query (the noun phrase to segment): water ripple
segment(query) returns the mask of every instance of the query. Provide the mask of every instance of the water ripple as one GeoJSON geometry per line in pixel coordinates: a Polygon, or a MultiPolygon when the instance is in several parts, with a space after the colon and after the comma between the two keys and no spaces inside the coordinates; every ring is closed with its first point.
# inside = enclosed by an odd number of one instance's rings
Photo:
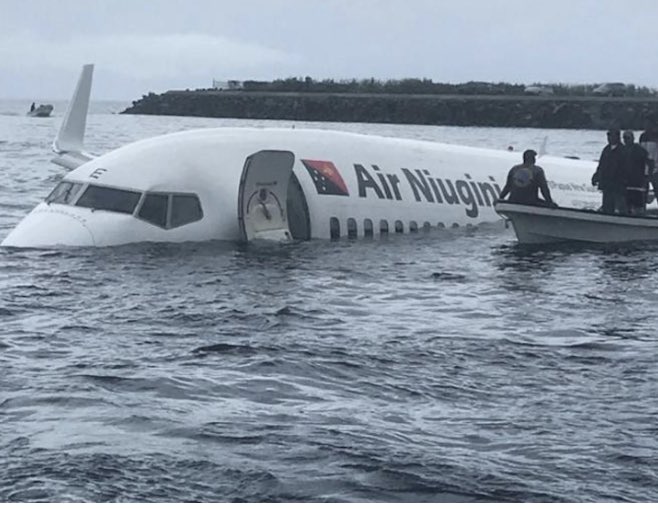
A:
{"type": "MultiPolygon", "coordinates": [[[[502,226],[442,232],[370,242],[310,242],[272,248],[217,242],[176,245],[145,244],[99,249],[0,249],[0,317],[3,323],[0,347],[0,501],[117,502],[215,501],[220,502],[519,502],[654,501],[658,496],[658,395],[657,315],[658,259],[652,246],[522,248],[502,226]]],[[[52,126],[32,124],[22,115],[2,117],[0,163],[4,178],[0,192],[0,237],[50,190],[63,173],[48,163],[52,126]]],[[[175,130],[182,126],[241,125],[237,120],[90,116],[89,145],[98,153],[139,137],[175,130]]],[[[507,146],[506,135],[542,141],[543,133],[532,130],[477,130],[468,128],[369,126],[382,134],[459,141],[481,139],[507,146]]],[[[597,132],[555,132],[572,154],[580,143],[590,143],[597,132]]],[[[362,132],[364,126],[340,126],[362,132]]]]}

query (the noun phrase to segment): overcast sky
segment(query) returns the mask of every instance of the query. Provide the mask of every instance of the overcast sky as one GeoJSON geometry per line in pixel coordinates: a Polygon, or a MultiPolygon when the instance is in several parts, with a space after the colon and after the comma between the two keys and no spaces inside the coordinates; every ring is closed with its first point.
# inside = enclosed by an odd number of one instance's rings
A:
{"type": "Polygon", "coordinates": [[[414,77],[452,83],[482,81],[524,83],[591,83],[619,81],[658,88],[658,0],[453,0],[233,0],[0,0],[0,98],[69,99],[83,63],[96,63],[92,99],[134,100],[151,91],[158,93],[171,89],[210,87],[212,79],[274,79],[295,76],[322,79],[376,78],[381,80],[414,77]]]}

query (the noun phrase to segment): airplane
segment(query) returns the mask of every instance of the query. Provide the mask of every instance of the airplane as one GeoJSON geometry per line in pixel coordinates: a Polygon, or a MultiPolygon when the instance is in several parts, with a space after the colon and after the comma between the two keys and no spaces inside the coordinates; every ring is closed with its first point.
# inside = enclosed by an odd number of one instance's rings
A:
{"type": "MultiPolygon", "coordinates": [[[[459,146],[450,144],[317,129],[273,128],[209,128],[162,135],[131,143],[97,157],[85,152],[83,144],[94,64],[84,65],[60,129],[53,143],[54,162],[70,170],[41,204],[37,205],[1,242],[2,247],[109,246],[140,242],[237,241],[267,240],[272,241],[381,237],[389,234],[410,233],[442,228],[465,227],[502,221],[493,208],[510,167],[521,162],[518,152],[459,146]]],[[[601,196],[589,182],[596,166],[595,162],[540,155],[554,200],[562,206],[577,208],[598,208],[601,196]]]]}

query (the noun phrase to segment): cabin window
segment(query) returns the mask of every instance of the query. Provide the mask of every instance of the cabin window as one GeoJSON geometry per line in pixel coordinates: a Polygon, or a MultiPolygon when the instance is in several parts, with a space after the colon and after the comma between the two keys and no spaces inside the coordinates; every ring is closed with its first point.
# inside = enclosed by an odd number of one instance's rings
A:
{"type": "Polygon", "coordinates": [[[49,204],[51,203],[66,204],[73,204],[78,193],[82,187],[82,184],[68,181],[61,181],[48,196],[45,201],[49,204]]]}
{"type": "Polygon", "coordinates": [[[439,222],[437,225],[438,228],[441,229],[445,229],[445,224],[443,222],[439,222]]]}
{"type": "Polygon", "coordinates": [[[431,226],[430,222],[425,221],[423,225],[423,231],[427,233],[428,232],[431,230],[431,226]]]}
{"type": "Polygon", "coordinates": [[[409,231],[412,233],[417,233],[418,229],[417,223],[415,221],[411,221],[409,227],[409,231]]]}
{"type": "Polygon", "coordinates": [[[133,214],[141,194],[138,192],[118,189],[94,185],[89,185],[75,205],[81,207],[90,208],[96,210],[103,210],[129,214],[133,214]]]}
{"type": "Polygon", "coordinates": [[[173,194],[172,197],[172,205],[170,227],[174,228],[200,220],[203,216],[203,213],[199,199],[196,195],[173,194]]]}
{"type": "Polygon", "coordinates": [[[364,219],[364,237],[368,238],[373,237],[373,224],[372,220],[368,219],[364,219]]]}
{"type": "Polygon", "coordinates": [[[331,217],[333,218],[330,218],[330,239],[335,240],[340,238],[340,224],[339,220],[335,217],[331,217]]]}
{"type": "Polygon", "coordinates": [[[166,228],[167,220],[168,194],[147,193],[138,214],[139,218],[162,228],[166,228]]]}
{"type": "Polygon", "coordinates": [[[389,232],[389,226],[387,221],[385,220],[381,220],[380,223],[380,235],[387,235],[389,232]]]}
{"type": "Polygon", "coordinates": [[[395,223],[395,232],[398,233],[404,233],[404,229],[402,221],[398,220],[396,220],[395,223]]]}
{"type": "Polygon", "coordinates": [[[349,218],[347,222],[348,238],[353,239],[357,238],[357,224],[355,219],[353,218],[349,218]]]}
{"type": "Polygon", "coordinates": [[[457,223],[453,223],[452,226],[453,229],[455,229],[459,228],[459,224],[457,223]]]}

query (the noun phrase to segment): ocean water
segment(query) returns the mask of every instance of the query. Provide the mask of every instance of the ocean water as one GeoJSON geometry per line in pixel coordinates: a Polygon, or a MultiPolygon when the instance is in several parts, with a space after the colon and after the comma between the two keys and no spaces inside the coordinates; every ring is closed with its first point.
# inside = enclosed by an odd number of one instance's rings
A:
{"type": "MultiPolygon", "coordinates": [[[[221,242],[174,245],[148,244],[98,249],[0,249],[0,502],[252,501],[437,502],[482,501],[657,501],[658,495],[658,250],[655,246],[519,248],[511,231],[499,225],[467,231],[455,230],[369,241],[307,242],[270,249],[221,242]]],[[[0,238],[49,192],[66,171],[50,163],[50,148],[66,104],[55,103],[55,118],[25,118],[29,103],[0,101],[0,238]]],[[[296,124],[499,148],[537,148],[547,136],[550,153],[596,159],[606,137],[598,132],[384,125],[296,124]]],[[[91,153],[101,153],[137,139],[182,129],[228,125],[287,125],[291,123],[115,115],[125,104],[95,103],[88,121],[86,144],[91,153]]]]}

